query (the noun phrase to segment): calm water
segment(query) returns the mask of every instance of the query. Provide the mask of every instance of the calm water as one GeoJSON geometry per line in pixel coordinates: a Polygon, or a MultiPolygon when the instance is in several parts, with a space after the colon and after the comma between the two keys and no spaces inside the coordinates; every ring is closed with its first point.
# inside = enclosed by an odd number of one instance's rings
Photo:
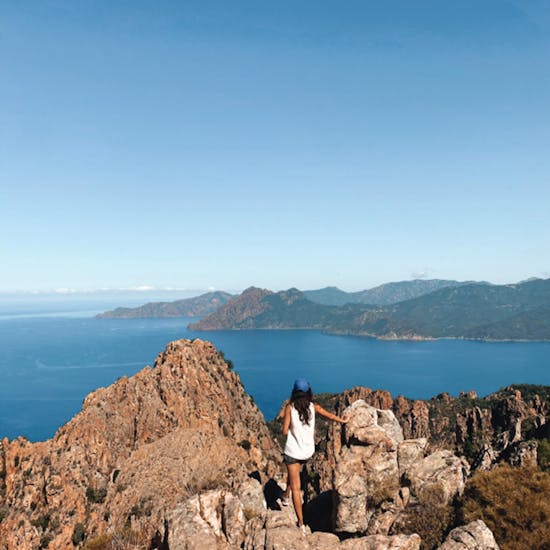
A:
{"type": "Polygon", "coordinates": [[[232,360],[247,389],[253,396],[267,418],[273,417],[295,377],[304,376],[310,380],[316,392],[337,392],[356,385],[387,389],[395,395],[400,393],[413,398],[428,398],[444,390],[454,395],[463,390],[475,389],[482,396],[510,383],[550,384],[550,343],[482,343],[450,340],[431,342],[385,342],[355,337],[331,336],[312,331],[232,331],[197,333],[186,330],[186,319],[138,320],[92,319],[92,309],[63,311],[54,308],[7,310],[0,308],[0,437],[23,435],[32,440],[41,440],[52,436],[58,427],[70,419],[80,409],[83,397],[96,387],[108,385],[122,375],[131,375],[153,360],[169,340],[198,337],[210,340],[232,360]]]}

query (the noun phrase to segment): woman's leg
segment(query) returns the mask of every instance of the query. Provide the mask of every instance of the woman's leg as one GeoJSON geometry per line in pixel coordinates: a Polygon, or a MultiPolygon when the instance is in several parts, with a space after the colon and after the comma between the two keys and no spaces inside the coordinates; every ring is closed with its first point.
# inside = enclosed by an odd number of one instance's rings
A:
{"type": "Polygon", "coordinates": [[[300,475],[301,463],[296,463],[294,464],[287,464],[288,477],[289,481],[289,485],[292,492],[292,498],[294,507],[298,521],[299,526],[303,525],[303,520],[302,503],[300,489],[300,475]]]}
{"type": "Polygon", "coordinates": [[[284,493],[284,498],[287,499],[290,497],[291,488],[290,485],[290,475],[288,472],[288,464],[287,466],[287,480],[286,487],[284,493]]]}

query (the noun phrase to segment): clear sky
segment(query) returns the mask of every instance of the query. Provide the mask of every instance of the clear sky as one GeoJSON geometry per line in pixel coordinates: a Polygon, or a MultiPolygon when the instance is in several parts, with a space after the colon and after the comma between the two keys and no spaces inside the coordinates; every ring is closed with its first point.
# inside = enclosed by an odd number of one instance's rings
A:
{"type": "Polygon", "coordinates": [[[0,1],[0,290],[153,286],[241,289],[252,284],[270,288],[338,286],[351,290],[418,276],[510,282],[533,276],[550,277],[550,3],[543,1],[430,0],[260,1],[0,1]]]}

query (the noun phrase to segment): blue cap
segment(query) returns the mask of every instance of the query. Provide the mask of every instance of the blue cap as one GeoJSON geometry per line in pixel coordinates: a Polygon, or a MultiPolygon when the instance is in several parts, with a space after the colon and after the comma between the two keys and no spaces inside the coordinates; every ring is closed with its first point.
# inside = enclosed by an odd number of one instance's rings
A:
{"type": "Polygon", "coordinates": [[[306,392],[310,390],[310,386],[309,382],[305,379],[303,378],[299,378],[295,380],[293,388],[293,391],[299,391],[306,392]]]}

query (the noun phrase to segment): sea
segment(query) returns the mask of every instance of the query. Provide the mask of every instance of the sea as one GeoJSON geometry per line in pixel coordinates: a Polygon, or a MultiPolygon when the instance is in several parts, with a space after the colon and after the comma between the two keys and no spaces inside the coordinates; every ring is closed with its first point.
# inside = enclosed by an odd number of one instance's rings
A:
{"type": "MultiPolygon", "coordinates": [[[[34,442],[48,439],[81,408],[83,398],[96,388],[109,385],[120,377],[132,375],[147,365],[152,365],[158,353],[172,340],[183,338],[199,338],[210,341],[231,360],[245,387],[268,419],[273,418],[288,395],[295,377],[306,377],[316,392],[339,392],[357,385],[388,390],[394,395],[402,394],[414,399],[427,399],[444,391],[456,396],[460,391],[475,390],[481,397],[513,383],[550,384],[550,342],[482,342],[458,340],[416,341],[383,341],[362,337],[332,335],[310,330],[270,330],[193,332],[186,327],[193,319],[95,319],[95,314],[122,304],[112,302],[52,300],[34,302],[28,299],[0,302],[0,438],[23,436],[34,442]]],[[[136,301],[123,305],[139,305],[136,301]]]]}

